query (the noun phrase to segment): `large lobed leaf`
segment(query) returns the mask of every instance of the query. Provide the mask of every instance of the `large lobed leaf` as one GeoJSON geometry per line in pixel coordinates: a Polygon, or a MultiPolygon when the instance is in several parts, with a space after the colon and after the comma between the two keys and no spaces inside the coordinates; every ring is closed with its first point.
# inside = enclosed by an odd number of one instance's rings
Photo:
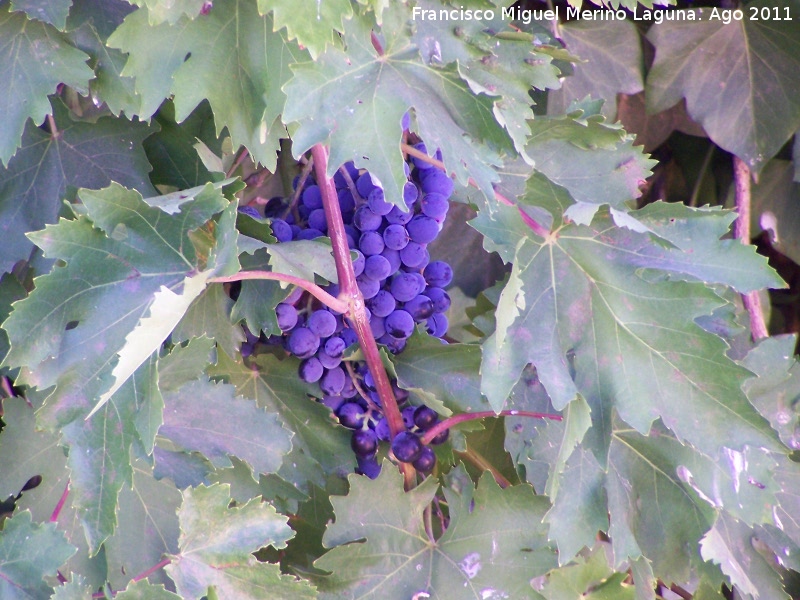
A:
{"type": "Polygon", "coordinates": [[[331,498],[336,517],[325,533],[322,544],[333,549],[316,561],[315,566],[333,573],[320,581],[323,598],[349,598],[403,600],[413,597],[444,599],[537,598],[531,582],[555,565],[555,553],[548,543],[541,519],[548,505],[545,498],[535,496],[529,486],[521,485],[501,490],[487,473],[481,478],[476,489],[462,471],[456,485],[444,489],[451,515],[449,526],[439,539],[432,539],[425,530],[423,512],[437,491],[438,483],[431,477],[413,490],[403,493],[401,475],[386,463],[377,480],[352,475],[349,495],[331,498]]]}
{"type": "Polygon", "coordinates": [[[283,130],[278,120],[286,98],[280,88],[290,77],[288,64],[304,60],[305,55],[296,44],[287,40],[284,33],[273,33],[272,17],[259,15],[253,2],[242,0],[216,0],[208,13],[193,19],[182,17],[173,24],[166,22],[154,25],[148,21],[148,10],[140,9],[130,14],[109,39],[108,45],[128,53],[129,58],[121,74],[135,77],[135,88],[141,99],[138,115],[148,117],[154,114],[165,97],[174,96],[176,119],[181,122],[206,98],[213,109],[218,135],[226,126],[235,146],[245,145],[256,160],[270,168],[275,168],[278,137],[283,130]]]}
{"type": "Polygon", "coordinates": [[[281,549],[294,534],[287,524],[287,518],[277,514],[273,508],[257,499],[238,507],[230,508],[230,486],[217,484],[209,487],[202,486],[184,491],[179,514],[181,533],[178,554],[172,557],[172,562],[166,569],[184,600],[198,600],[206,595],[221,600],[257,600],[265,597],[290,600],[316,597],[315,589],[307,583],[282,574],[276,565],[261,563],[251,553],[268,545],[281,549]]]}
{"type": "MultiPolygon", "coordinates": [[[[647,36],[656,48],[655,61],[647,81],[647,100],[649,110],[656,112],[668,109],[685,97],[689,115],[701,125],[716,144],[741,158],[756,172],[760,171],[800,126],[800,100],[794,92],[800,84],[800,32],[792,22],[780,19],[757,19],[746,18],[725,24],[719,19],[699,21],[667,21],[653,26],[647,36]]],[[[785,15],[784,10],[796,10],[796,4],[788,0],[757,0],[747,4],[746,13],[763,8],[785,15]]]]}

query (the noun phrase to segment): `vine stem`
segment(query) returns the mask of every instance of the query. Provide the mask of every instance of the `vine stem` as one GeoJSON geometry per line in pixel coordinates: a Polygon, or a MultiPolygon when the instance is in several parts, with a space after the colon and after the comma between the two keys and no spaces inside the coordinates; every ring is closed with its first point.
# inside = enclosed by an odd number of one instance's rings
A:
{"type": "Polygon", "coordinates": [[[69,487],[70,483],[68,479],[63,492],[56,506],[53,511],[49,520],[51,522],[57,522],[61,511],[62,511],[67,499],[69,492],[69,487]]]}
{"type": "Polygon", "coordinates": [[[452,416],[439,422],[424,433],[421,437],[422,444],[427,444],[441,432],[451,427],[463,422],[485,418],[504,416],[527,417],[534,418],[549,419],[557,421],[562,421],[562,416],[554,414],[517,410],[509,410],[496,413],[493,411],[481,411],[470,413],[464,413],[452,416]]]}
{"type": "MultiPolygon", "coordinates": [[[[335,260],[340,289],[339,300],[345,302],[347,307],[346,314],[355,329],[361,349],[373,378],[383,407],[392,438],[404,429],[402,417],[387,374],[381,359],[377,344],[370,328],[363,296],[358,287],[352,264],[341,212],[333,180],[327,176],[328,154],[327,150],[322,144],[316,144],[311,151],[314,162],[317,184],[320,188],[321,193],[335,260]]],[[[407,486],[410,482],[408,473],[404,471],[407,486]]]]}
{"type": "Polygon", "coordinates": [[[304,279],[295,276],[267,271],[254,270],[250,271],[244,271],[228,276],[214,277],[208,280],[211,283],[228,283],[236,281],[249,280],[274,280],[286,282],[297,286],[307,291],[327,306],[340,313],[345,313],[348,309],[348,304],[339,298],[333,296],[314,283],[304,279]]]}
{"type": "Polygon", "coordinates": [[[499,486],[504,489],[511,486],[511,482],[500,473],[485,457],[475,450],[469,448],[463,452],[457,452],[457,454],[470,462],[482,471],[489,471],[492,475],[499,486]]]}
{"type": "MultiPolygon", "coordinates": [[[[407,154],[426,162],[447,173],[446,167],[443,162],[432,157],[408,144],[402,143],[401,150],[407,154]]],[[[523,221],[535,234],[547,240],[551,233],[543,226],[523,211],[521,207],[517,206],[518,211],[523,221]]],[[[510,206],[515,206],[514,202],[495,190],[494,193],[495,199],[504,204],[510,206]]],[[[481,188],[471,176],[468,180],[468,184],[477,189],[481,188]]]]}
{"type": "MultiPolygon", "coordinates": [[[[734,224],[734,237],[746,244],[750,244],[751,198],[751,172],[746,163],[738,157],[734,155],[734,166],[735,200],[738,216],[734,224]]],[[[769,336],[768,330],[766,325],[759,295],[757,291],[752,291],[742,295],[743,304],[749,315],[751,334],[754,341],[758,341],[769,336]]]]}

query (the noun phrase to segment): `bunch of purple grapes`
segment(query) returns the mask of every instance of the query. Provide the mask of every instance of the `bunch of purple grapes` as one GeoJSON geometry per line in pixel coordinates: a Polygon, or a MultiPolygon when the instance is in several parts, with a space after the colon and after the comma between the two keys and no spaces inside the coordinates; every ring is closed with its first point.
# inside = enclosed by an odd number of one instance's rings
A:
{"type": "MultiPolygon", "coordinates": [[[[444,288],[452,281],[452,268],[444,261],[431,261],[427,247],[439,234],[448,210],[454,183],[447,175],[426,161],[414,159],[406,166],[407,181],[403,189],[403,198],[409,210],[403,211],[386,199],[383,189],[365,172],[348,163],[337,172],[334,180],[358,286],[365,299],[371,329],[375,339],[393,353],[401,353],[417,325],[424,325],[429,334],[443,339],[449,325],[445,315],[451,301],[444,288]]],[[[271,337],[269,341],[282,343],[287,351],[301,359],[298,376],[305,382],[318,383],[322,394],[321,401],[333,411],[342,425],[353,430],[352,444],[361,472],[376,478],[380,468],[375,457],[381,441],[389,441],[389,429],[371,376],[364,363],[344,363],[342,359],[346,349],[357,342],[355,331],[341,315],[322,305],[299,289],[276,307],[277,323],[283,335],[271,337]]],[[[320,189],[310,174],[295,179],[293,199],[273,198],[264,208],[277,241],[310,240],[326,235],[328,228],[320,189]]],[[[419,435],[438,422],[438,413],[425,406],[403,408],[406,430],[396,436],[392,443],[392,451],[398,460],[410,463],[422,473],[430,472],[435,464],[435,452],[421,443],[419,435]]],[[[395,385],[395,394],[402,407],[409,394],[395,385]]],[[[335,297],[339,292],[337,284],[325,289],[335,297]]],[[[447,439],[446,431],[431,443],[441,443],[447,439]]],[[[427,152],[424,144],[416,144],[418,151],[427,152]]]]}

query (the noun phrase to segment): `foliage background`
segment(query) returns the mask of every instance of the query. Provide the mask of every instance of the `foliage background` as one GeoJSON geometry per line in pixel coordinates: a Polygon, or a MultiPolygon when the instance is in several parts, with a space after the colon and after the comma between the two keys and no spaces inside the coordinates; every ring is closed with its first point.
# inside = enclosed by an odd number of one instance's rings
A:
{"type": "MultiPolygon", "coordinates": [[[[696,12],[698,21],[642,20],[653,4],[613,0],[607,7],[629,9],[628,20],[578,19],[560,23],[414,21],[409,4],[363,0],[70,1],[2,0],[0,9],[0,230],[3,401],[0,437],[0,498],[8,498],[0,539],[0,598],[484,598],[796,598],[800,526],[796,347],[798,276],[800,5],[796,0],[758,0],[742,5],[743,19],[725,24],[698,1],[671,7],[696,12]],[[562,423],[509,416],[455,426],[436,473],[408,491],[389,461],[376,481],[356,475],[348,435],[297,377],[297,361],[266,351],[242,358],[243,327],[278,333],[273,307],[289,293],[274,282],[247,282],[235,302],[212,278],[260,268],[327,282],[337,277],[328,246],[318,243],[275,244],[265,221],[236,215],[236,207],[288,193],[300,156],[318,143],[330,150],[330,172],[348,159],[377,176],[396,203],[404,179],[401,117],[409,110],[415,132],[441,154],[458,187],[448,226],[432,253],[455,266],[449,346],[418,332],[405,352],[388,360],[401,386],[445,416],[484,410],[557,411],[562,423]],[[734,186],[754,178],[750,199],[754,248],[732,238],[734,186]],[[772,337],[760,340],[741,298],[771,288],[762,298],[772,337]]],[[[501,3],[469,3],[500,13],[501,3]]]]}

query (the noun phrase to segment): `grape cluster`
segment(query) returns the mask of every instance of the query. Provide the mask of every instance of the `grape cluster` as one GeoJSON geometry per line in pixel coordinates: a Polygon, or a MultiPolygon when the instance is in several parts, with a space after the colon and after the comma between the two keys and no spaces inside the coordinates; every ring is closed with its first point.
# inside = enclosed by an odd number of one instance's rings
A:
{"type": "MultiPolygon", "coordinates": [[[[446,314],[451,301],[445,289],[452,281],[453,273],[447,262],[431,260],[427,247],[439,234],[448,211],[453,182],[447,175],[426,161],[413,159],[406,166],[407,181],[403,189],[403,199],[410,210],[403,211],[386,199],[383,189],[365,172],[348,163],[337,172],[334,180],[358,286],[364,298],[371,329],[375,339],[393,353],[401,353],[417,325],[424,325],[429,334],[443,339],[448,327],[446,314]]],[[[363,363],[351,363],[349,369],[342,361],[345,350],[357,342],[357,337],[349,322],[299,289],[276,307],[277,323],[283,335],[269,338],[269,342],[282,344],[288,352],[300,358],[299,377],[305,382],[318,384],[322,393],[321,401],[333,411],[343,426],[353,430],[352,445],[362,473],[375,478],[380,468],[375,457],[381,441],[389,441],[389,430],[372,377],[363,363]]],[[[264,207],[277,241],[310,240],[326,235],[328,228],[320,188],[309,173],[294,180],[294,196],[290,199],[274,198],[264,207]]],[[[436,455],[421,443],[419,435],[438,422],[438,414],[427,406],[407,407],[402,410],[406,430],[396,436],[391,445],[395,457],[424,473],[432,471],[436,455]]],[[[407,401],[408,393],[395,386],[395,394],[401,406],[407,401]]],[[[257,337],[249,334],[242,351],[251,351],[257,337]]],[[[325,289],[334,296],[338,295],[338,285],[330,285],[325,289]]],[[[426,153],[425,144],[417,144],[415,148],[426,153]]],[[[431,443],[443,443],[446,433],[431,443]]]]}

